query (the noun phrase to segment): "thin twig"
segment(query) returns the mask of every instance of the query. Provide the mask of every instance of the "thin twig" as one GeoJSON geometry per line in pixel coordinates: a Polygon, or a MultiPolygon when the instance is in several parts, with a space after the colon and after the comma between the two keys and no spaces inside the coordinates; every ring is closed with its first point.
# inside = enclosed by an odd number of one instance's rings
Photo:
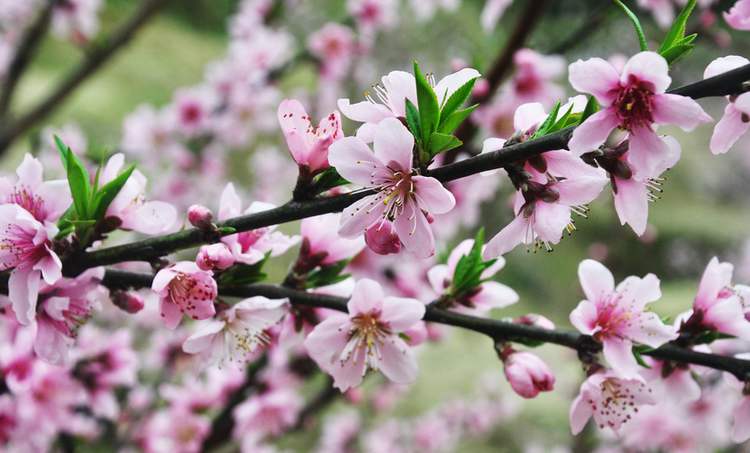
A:
{"type": "Polygon", "coordinates": [[[144,0],[138,9],[125,24],[124,24],[109,37],[104,44],[91,50],[80,64],[70,72],[50,94],[36,105],[16,119],[0,127],[0,154],[4,152],[17,138],[35,124],[42,120],[55,111],[70,94],[82,83],[95,73],[135,36],[142,26],[148,22],[169,0],[144,0]]]}
{"type": "MultiPolygon", "coordinates": [[[[129,261],[151,261],[174,252],[218,240],[215,234],[208,235],[197,228],[188,230],[76,255],[66,259],[63,267],[65,275],[74,276],[89,268],[129,261]]],[[[570,127],[549,135],[509,146],[494,152],[486,153],[432,170],[428,175],[446,182],[497,168],[553,150],[565,149],[575,127],[570,127]]],[[[354,202],[374,193],[370,188],[336,196],[324,197],[306,201],[291,201],[279,207],[261,212],[233,218],[221,223],[219,227],[231,227],[240,232],[294,221],[323,214],[341,211],[354,202]]],[[[708,79],[672,90],[669,92],[695,98],[722,96],[744,92],[744,82],[750,79],[750,64],[708,79]]]]}

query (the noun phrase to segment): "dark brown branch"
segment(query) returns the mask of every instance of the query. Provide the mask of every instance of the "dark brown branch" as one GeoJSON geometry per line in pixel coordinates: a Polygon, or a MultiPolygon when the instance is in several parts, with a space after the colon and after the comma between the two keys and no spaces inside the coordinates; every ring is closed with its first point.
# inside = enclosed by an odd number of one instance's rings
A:
{"type": "MultiPolygon", "coordinates": [[[[123,245],[105,248],[71,257],[64,264],[65,275],[75,275],[89,268],[129,261],[150,261],[177,251],[216,241],[215,235],[209,235],[197,229],[189,229],[176,233],[147,239],[123,245]]],[[[435,169],[428,175],[445,182],[494,169],[552,150],[565,149],[575,127],[571,127],[543,137],[508,146],[500,150],[483,154],[435,169]]],[[[368,189],[330,197],[324,197],[306,201],[291,201],[279,207],[258,213],[233,218],[221,223],[219,227],[231,227],[238,231],[245,231],[275,225],[342,210],[356,201],[375,192],[368,189]]],[[[740,93],[745,91],[744,83],[750,79],[750,64],[709,79],[669,91],[696,99],[740,93]]]]}
{"type": "Polygon", "coordinates": [[[130,19],[111,35],[103,45],[96,47],[90,51],[80,65],[73,69],[52,92],[35,106],[14,120],[0,126],[0,153],[4,152],[20,135],[55,111],[74,90],[96,72],[133,38],[143,25],[147,23],[169,0],[143,0],[140,6],[130,19]]]}
{"type": "MultiPolygon", "coordinates": [[[[530,340],[560,345],[582,352],[596,352],[600,350],[601,345],[589,336],[570,331],[554,330],[462,314],[428,305],[423,320],[463,328],[487,335],[495,341],[524,342],[530,340]]],[[[673,342],[643,353],[658,359],[704,366],[730,373],[742,380],[750,378],[750,360],[699,352],[683,347],[673,342]]],[[[250,285],[220,288],[219,293],[225,296],[245,298],[246,297],[263,296],[273,299],[288,298],[292,304],[347,311],[345,298],[305,292],[269,284],[254,284],[250,285]]],[[[111,287],[149,287],[153,276],[146,274],[135,274],[122,271],[108,270],[103,283],[111,287]]]]}
{"type": "Polygon", "coordinates": [[[55,5],[58,0],[48,0],[40,10],[32,24],[30,24],[20,41],[20,43],[9,65],[4,79],[0,85],[2,91],[0,91],[0,118],[4,118],[10,106],[15,89],[24,71],[28,65],[47,31],[55,5]]]}

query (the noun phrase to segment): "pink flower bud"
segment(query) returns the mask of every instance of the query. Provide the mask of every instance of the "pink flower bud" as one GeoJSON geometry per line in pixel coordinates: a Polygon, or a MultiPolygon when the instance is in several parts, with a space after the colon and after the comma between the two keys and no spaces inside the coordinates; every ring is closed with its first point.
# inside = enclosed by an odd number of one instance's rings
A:
{"type": "Polygon", "coordinates": [[[215,243],[217,244],[205,245],[201,247],[196,258],[196,263],[201,270],[207,271],[216,269],[223,270],[232,266],[235,261],[234,257],[225,244],[221,243],[215,243]]]}
{"type": "Polygon", "coordinates": [[[188,212],[187,214],[189,223],[197,228],[204,229],[208,228],[212,225],[213,216],[212,212],[206,207],[201,205],[192,205],[188,208],[188,212]]]}
{"type": "Polygon", "coordinates": [[[369,227],[365,233],[365,241],[368,247],[374,252],[381,255],[385,255],[399,253],[401,246],[401,242],[395,230],[394,226],[390,221],[383,219],[369,227]]]}
{"type": "Polygon", "coordinates": [[[541,315],[533,313],[528,313],[530,314],[523,315],[515,319],[514,323],[538,327],[551,330],[555,328],[555,326],[553,322],[547,318],[541,315]]]}
{"type": "Polygon", "coordinates": [[[130,292],[117,291],[112,293],[111,298],[113,304],[127,313],[134,314],[142,310],[145,304],[143,298],[138,294],[130,292]]]}
{"type": "Polygon", "coordinates": [[[528,352],[513,352],[504,359],[504,369],[505,375],[514,391],[523,398],[533,398],[537,396],[540,391],[550,391],[554,389],[555,378],[547,364],[535,355],[528,352]]]}
{"type": "Polygon", "coordinates": [[[472,96],[480,98],[486,96],[489,92],[489,83],[485,78],[481,78],[476,81],[472,91],[472,96]]]}

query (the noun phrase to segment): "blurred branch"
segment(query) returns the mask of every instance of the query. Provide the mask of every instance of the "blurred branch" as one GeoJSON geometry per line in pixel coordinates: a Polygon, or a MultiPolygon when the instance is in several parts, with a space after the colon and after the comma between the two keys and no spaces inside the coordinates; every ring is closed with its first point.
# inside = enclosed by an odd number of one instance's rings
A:
{"type": "MultiPolygon", "coordinates": [[[[88,252],[81,252],[65,258],[63,268],[65,275],[74,276],[89,268],[129,261],[151,261],[179,250],[191,248],[203,244],[217,242],[220,238],[216,234],[195,229],[188,229],[179,232],[88,252]]],[[[575,125],[549,135],[508,146],[497,151],[483,154],[437,168],[426,174],[443,182],[450,181],[497,168],[553,150],[565,149],[575,125]]],[[[279,207],[256,213],[232,218],[220,223],[218,227],[230,227],[231,231],[225,231],[226,235],[289,222],[328,213],[340,211],[358,200],[375,193],[371,188],[335,196],[321,197],[305,201],[290,201],[279,207]]],[[[668,91],[696,99],[737,94],[745,91],[745,82],[750,80],[750,64],[717,76],[668,91]]]]}
{"type": "Polygon", "coordinates": [[[76,88],[94,74],[136,35],[135,34],[170,0],[144,0],[131,17],[102,44],[97,46],[90,50],[84,60],[65,77],[48,96],[24,113],[0,127],[0,154],[4,152],[17,138],[35,124],[53,113],[76,88]]]}
{"type": "Polygon", "coordinates": [[[6,74],[0,85],[3,89],[0,92],[0,118],[4,118],[10,106],[15,89],[24,71],[30,62],[39,45],[46,33],[51,19],[53,10],[57,0],[47,0],[46,2],[37,14],[35,21],[29,25],[22,38],[10,63],[6,74]]]}
{"type": "MultiPolygon", "coordinates": [[[[423,320],[440,324],[463,328],[487,335],[495,342],[524,342],[529,340],[555,344],[574,349],[581,354],[595,353],[601,351],[601,345],[590,336],[571,331],[555,330],[462,314],[436,307],[428,303],[423,320]]],[[[221,287],[218,294],[225,296],[244,298],[256,296],[262,296],[272,299],[289,299],[292,304],[329,309],[346,312],[348,299],[340,297],[302,291],[271,284],[250,284],[252,285],[221,287]]],[[[679,339],[663,346],[641,353],[659,359],[703,366],[730,373],[742,380],[750,378],[750,360],[693,351],[683,346],[684,340],[679,339]]],[[[109,269],[106,273],[102,283],[111,288],[150,288],[153,275],[141,274],[109,269]]]]}
{"type": "Polygon", "coordinates": [[[605,22],[609,15],[608,12],[613,3],[608,1],[604,1],[599,4],[594,11],[589,14],[581,25],[561,41],[547,51],[548,54],[558,54],[563,53],[579,45],[584,39],[592,33],[592,30],[597,28],[605,22]]]}

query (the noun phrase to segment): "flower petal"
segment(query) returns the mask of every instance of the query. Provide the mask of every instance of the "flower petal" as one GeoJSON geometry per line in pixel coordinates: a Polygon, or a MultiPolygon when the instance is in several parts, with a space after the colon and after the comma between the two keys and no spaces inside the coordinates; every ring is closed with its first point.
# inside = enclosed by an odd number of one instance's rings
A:
{"type": "Polygon", "coordinates": [[[619,80],[624,87],[631,83],[631,77],[635,77],[639,81],[649,82],[653,85],[654,93],[662,93],[667,89],[671,82],[667,60],[656,52],[649,51],[645,51],[637,54],[630,58],[624,67],[619,80]]]}
{"type": "Polygon", "coordinates": [[[579,156],[585,153],[598,149],[606,140],[609,135],[620,122],[613,109],[606,108],[594,114],[588,118],[580,125],[576,127],[568,144],[568,148],[574,155],[579,156]]]}
{"type": "Polygon", "coordinates": [[[414,185],[414,190],[419,207],[425,210],[431,214],[443,214],[452,210],[456,202],[453,194],[436,179],[431,177],[417,176],[413,176],[412,181],[414,185]]]}
{"type": "Polygon", "coordinates": [[[411,172],[412,164],[414,141],[414,137],[404,125],[397,118],[387,118],[379,123],[376,127],[374,138],[374,154],[378,160],[394,171],[411,172]]]}
{"type": "Polygon", "coordinates": [[[653,110],[652,112],[654,121],[659,124],[669,124],[676,125],[686,131],[690,131],[701,123],[707,122],[711,122],[712,118],[708,115],[696,101],[688,97],[672,94],[660,94],[653,97],[653,110]]]}
{"type": "Polygon", "coordinates": [[[598,301],[610,294],[615,290],[614,278],[611,272],[602,264],[597,261],[590,259],[586,259],[579,264],[578,271],[578,276],[584,293],[589,301],[594,302],[598,301]]]}
{"type": "Polygon", "coordinates": [[[576,91],[592,94],[603,106],[608,106],[616,98],[616,89],[619,88],[619,75],[617,71],[610,63],[603,59],[599,58],[592,58],[584,61],[579,60],[569,65],[569,79],[570,83],[576,91]]]}

